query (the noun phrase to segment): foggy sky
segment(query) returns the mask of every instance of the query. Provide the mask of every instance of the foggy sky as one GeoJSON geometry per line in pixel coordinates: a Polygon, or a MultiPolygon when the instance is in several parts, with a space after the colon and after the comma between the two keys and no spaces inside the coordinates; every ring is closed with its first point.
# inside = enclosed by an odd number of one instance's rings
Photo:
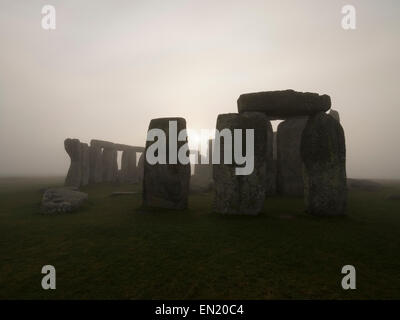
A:
{"type": "Polygon", "coordinates": [[[333,108],[339,111],[346,136],[348,177],[400,178],[400,110],[399,106],[400,42],[400,3],[396,1],[351,0],[346,1],[294,0],[283,1],[149,0],[142,1],[0,0],[0,175],[65,175],[69,166],[69,159],[62,145],[66,137],[78,138],[83,142],[100,139],[121,143],[144,146],[149,121],[155,117],[180,116],[186,118],[188,127],[193,129],[214,128],[219,113],[237,112],[236,100],[241,93],[271,90],[291,89],[331,95],[333,108]],[[357,12],[357,31],[344,31],[341,26],[341,7],[347,4],[355,5],[357,12]],[[41,9],[44,4],[54,5],[57,13],[57,30],[47,32],[41,28],[41,9]]]}

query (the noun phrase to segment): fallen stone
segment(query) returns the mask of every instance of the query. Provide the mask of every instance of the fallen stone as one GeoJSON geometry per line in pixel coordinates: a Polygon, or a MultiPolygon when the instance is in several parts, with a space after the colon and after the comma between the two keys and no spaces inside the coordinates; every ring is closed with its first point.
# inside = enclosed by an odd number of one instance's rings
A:
{"type": "Polygon", "coordinates": [[[90,151],[89,147],[87,143],[81,143],[81,186],[85,186],[89,184],[90,172],[90,151]]]}
{"type": "Polygon", "coordinates": [[[85,193],[77,191],[71,188],[48,188],[44,193],[42,198],[41,207],[41,212],[45,214],[49,214],[68,213],[73,212],[80,208],[85,202],[88,198],[88,195],[85,193]]]}
{"type": "Polygon", "coordinates": [[[139,194],[139,192],[112,192],[111,195],[112,197],[117,196],[128,196],[132,195],[139,194]]]}
{"type": "Polygon", "coordinates": [[[400,200],[400,194],[391,194],[387,196],[386,199],[387,200],[400,200]]]}
{"type": "Polygon", "coordinates": [[[268,118],[272,120],[277,119],[285,119],[289,117],[309,116],[319,112],[325,112],[329,110],[331,106],[331,98],[327,95],[320,95],[316,93],[307,93],[297,92],[293,90],[284,90],[282,91],[272,91],[242,94],[237,101],[239,113],[248,112],[261,112],[266,114],[268,118]]]}
{"type": "Polygon", "coordinates": [[[315,115],[310,117],[303,132],[301,146],[301,155],[304,165],[304,175],[305,199],[307,210],[311,215],[328,216],[344,215],[347,201],[346,170],[346,157],[345,138],[343,129],[339,122],[332,117],[321,111],[315,115]]]}
{"type": "Polygon", "coordinates": [[[355,189],[363,191],[367,191],[372,192],[381,190],[383,187],[383,185],[377,182],[371,180],[359,179],[354,179],[348,178],[347,181],[347,185],[349,189],[355,189]]]}

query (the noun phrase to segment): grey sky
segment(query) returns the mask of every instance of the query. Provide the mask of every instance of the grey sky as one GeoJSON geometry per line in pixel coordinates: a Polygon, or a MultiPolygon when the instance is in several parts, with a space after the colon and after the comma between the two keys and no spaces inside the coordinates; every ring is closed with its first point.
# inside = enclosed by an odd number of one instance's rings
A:
{"type": "Polygon", "coordinates": [[[189,129],[214,128],[218,113],[237,112],[236,100],[241,93],[292,88],[296,90],[322,93],[331,95],[334,108],[339,111],[347,139],[348,175],[352,177],[400,178],[400,111],[399,107],[400,41],[400,1],[334,1],[307,0],[273,1],[148,0],[144,1],[0,0],[0,175],[21,175],[66,174],[70,161],[63,147],[64,138],[72,137],[88,143],[92,138],[143,146],[149,121],[154,117],[185,116],[189,129]],[[57,11],[57,30],[47,32],[41,28],[41,7],[46,4],[53,4],[57,11]],[[341,28],[341,7],[346,4],[355,5],[357,12],[357,31],[346,31],[341,28]]]}

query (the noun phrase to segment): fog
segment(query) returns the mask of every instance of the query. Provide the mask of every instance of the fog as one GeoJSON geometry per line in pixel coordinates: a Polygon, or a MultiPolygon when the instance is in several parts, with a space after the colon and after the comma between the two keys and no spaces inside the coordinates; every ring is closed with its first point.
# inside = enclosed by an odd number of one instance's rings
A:
{"type": "Polygon", "coordinates": [[[331,95],[333,108],[339,111],[346,136],[348,176],[370,178],[400,178],[400,150],[398,140],[400,136],[399,82],[400,66],[400,3],[396,1],[350,1],[357,11],[357,30],[344,30],[341,26],[341,8],[350,2],[307,0],[270,1],[148,0],[142,1],[0,0],[0,176],[41,175],[65,175],[69,166],[69,159],[62,143],[66,137],[78,138],[83,142],[98,139],[133,145],[144,146],[147,128],[151,118],[170,116],[184,116],[190,129],[214,128],[219,113],[237,112],[236,100],[241,93],[270,90],[291,89],[331,95]],[[56,9],[56,30],[47,31],[41,28],[42,5],[52,4],[56,9]]]}

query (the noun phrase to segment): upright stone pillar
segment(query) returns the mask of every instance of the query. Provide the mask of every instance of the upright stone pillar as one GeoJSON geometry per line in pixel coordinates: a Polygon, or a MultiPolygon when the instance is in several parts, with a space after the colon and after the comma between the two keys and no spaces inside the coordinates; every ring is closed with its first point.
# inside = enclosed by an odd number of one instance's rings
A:
{"type": "Polygon", "coordinates": [[[190,177],[190,163],[186,164],[181,164],[178,157],[178,151],[188,141],[178,141],[174,132],[170,132],[169,127],[170,123],[176,123],[177,127],[177,136],[181,130],[186,129],[186,121],[182,118],[160,118],[151,120],[149,127],[149,131],[153,129],[160,129],[165,133],[166,139],[166,150],[165,154],[158,148],[158,156],[165,156],[167,164],[150,164],[146,156],[148,149],[156,142],[150,141],[146,141],[146,147],[144,157],[143,206],[156,207],[171,209],[186,209],[188,204],[188,197],[190,177]],[[176,150],[170,149],[170,143],[176,143],[176,150]],[[172,164],[170,160],[176,157],[177,164],[172,164]]]}
{"type": "Polygon", "coordinates": [[[261,113],[253,112],[239,114],[222,114],[218,116],[216,126],[219,133],[226,128],[230,132],[232,139],[230,144],[230,139],[215,137],[214,153],[219,152],[220,156],[220,164],[213,164],[213,175],[215,191],[214,204],[214,210],[219,213],[224,214],[234,214],[257,215],[262,211],[265,199],[266,189],[267,156],[272,145],[268,146],[268,133],[272,128],[265,115],[261,113]],[[224,150],[226,146],[228,153],[234,154],[234,147],[242,147],[242,153],[245,154],[246,144],[249,142],[244,138],[246,135],[246,129],[254,129],[254,135],[254,152],[253,156],[254,166],[253,171],[248,175],[237,175],[236,168],[244,166],[237,163],[232,155],[232,164],[227,163],[229,159],[224,159],[224,150]],[[242,129],[242,139],[241,143],[235,142],[234,129],[242,129]],[[218,141],[220,141],[220,148],[218,151],[218,141]]]}
{"type": "Polygon", "coordinates": [[[89,184],[90,170],[90,154],[89,147],[87,143],[81,143],[81,186],[85,186],[89,184]]]}
{"type": "Polygon", "coordinates": [[[81,145],[80,141],[77,139],[69,139],[69,138],[64,141],[64,146],[66,151],[70,157],[71,161],[70,165],[65,181],[65,186],[77,187],[78,189],[81,185],[81,178],[82,174],[81,161],[82,156],[81,145]]]}
{"type": "Polygon", "coordinates": [[[99,183],[103,181],[103,171],[102,148],[99,144],[92,140],[90,144],[90,173],[89,182],[92,183],[99,183]]]}
{"type": "Polygon", "coordinates": [[[274,149],[274,145],[276,141],[276,135],[272,128],[270,121],[268,121],[267,126],[268,130],[267,135],[267,159],[266,182],[266,195],[268,196],[276,194],[276,157],[274,160],[274,155],[275,151],[274,149]]]}
{"type": "Polygon", "coordinates": [[[307,122],[306,116],[301,118],[292,118],[284,121],[279,124],[277,132],[277,189],[279,194],[293,196],[304,196],[303,167],[300,153],[300,149],[302,133],[307,122]]]}
{"type": "Polygon", "coordinates": [[[301,155],[304,165],[305,196],[305,200],[308,212],[313,215],[328,216],[344,215],[347,201],[346,170],[346,155],[345,138],[343,129],[339,122],[329,115],[323,112],[321,112],[310,117],[303,132],[301,146],[301,155]]]}
{"type": "Polygon", "coordinates": [[[103,181],[106,182],[113,182],[117,181],[118,177],[118,170],[117,155],[117,151],[116,149],[108,148],[104,148],[103,153],[103,181]]]}

